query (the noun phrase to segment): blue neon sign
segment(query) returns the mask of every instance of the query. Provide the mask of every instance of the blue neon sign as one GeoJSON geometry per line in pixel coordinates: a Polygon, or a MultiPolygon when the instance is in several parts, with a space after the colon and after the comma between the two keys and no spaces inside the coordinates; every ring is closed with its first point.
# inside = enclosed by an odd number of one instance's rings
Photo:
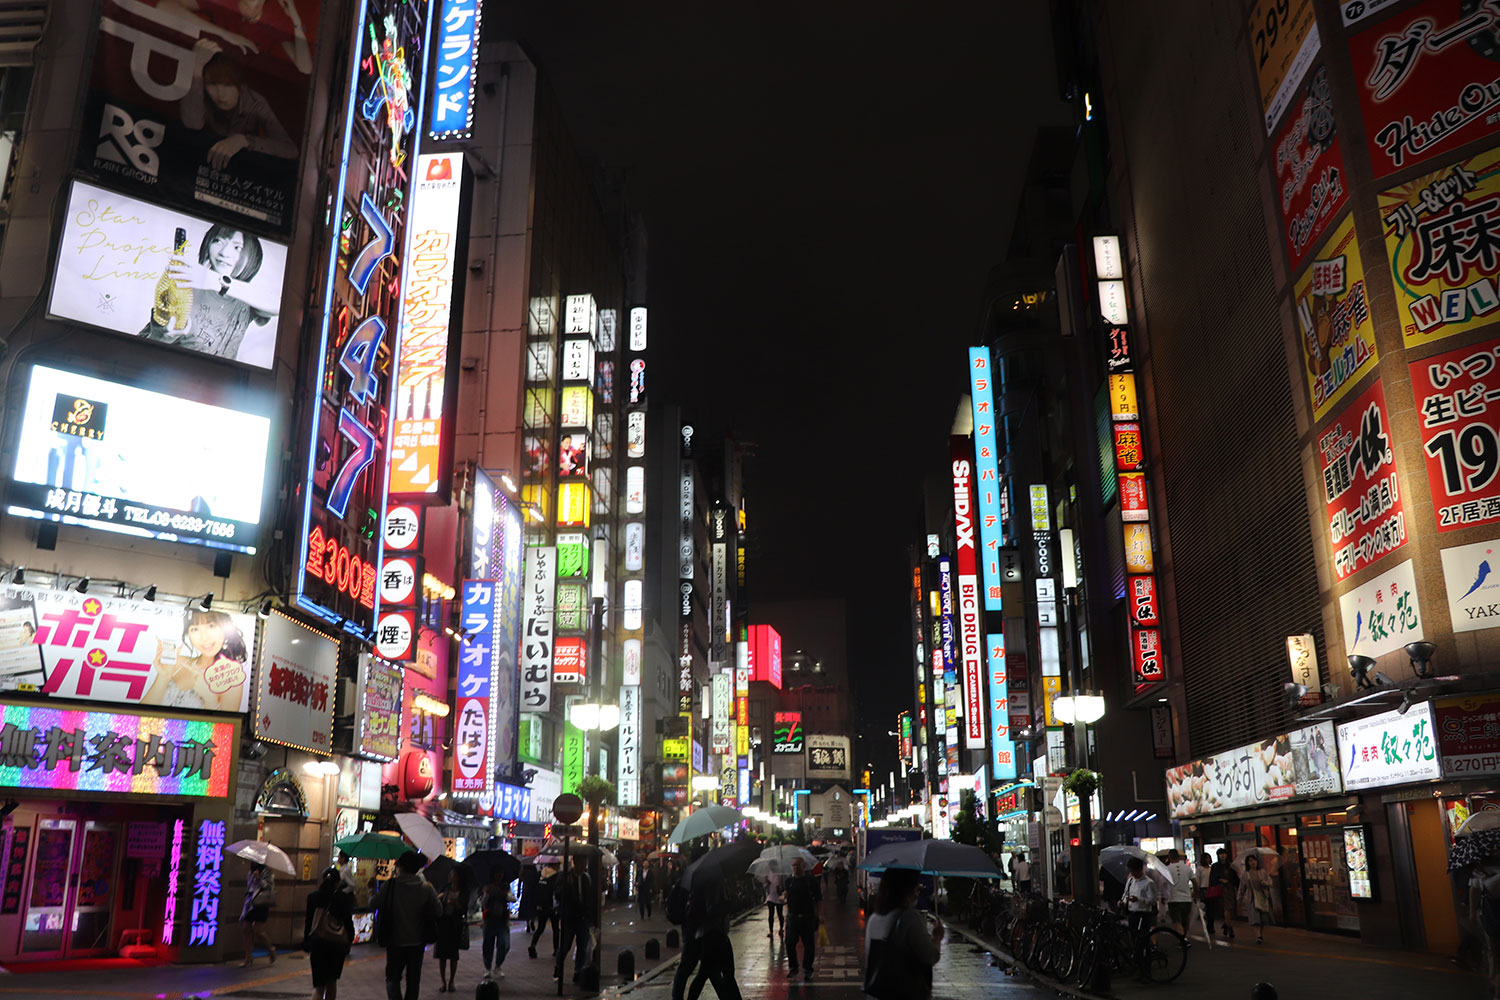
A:
{"type": "Polygon", "coordinates": [[[434,140],[466,139],[472,135],[473,110],[482,7],[480,0],[442,0],[434,84],[429,119],[429,134],[434,140]]]}
{"type": "Polygon", "coordinates": [[[996,430],[997,421],[993,399],[992,361],[988,347],[969,348],[969,368],[973,414],[973,436],[976,458],[976,493],[978,497],[980,546],[979,556],[984,580],[984,604],[986,612],[1002,612],[1000,563],[998,553],[1002,543],[1002,530],[1000,500],[1001,491],[998,464],[999,451],[996,430]]]}

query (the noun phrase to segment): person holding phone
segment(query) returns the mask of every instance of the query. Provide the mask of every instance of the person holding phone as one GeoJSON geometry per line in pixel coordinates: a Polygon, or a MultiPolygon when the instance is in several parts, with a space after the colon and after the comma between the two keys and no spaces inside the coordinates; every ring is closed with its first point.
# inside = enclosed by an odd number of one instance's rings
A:
{"type": "Polygon", "coordinates": [[[1126,908],[1127,920],[1139,959],[1138,977],[1143,981],[1149,981],[1146,964],[1147,953],[1145,935],[1149,932],[1156,909],[1158,896],[1155,884],[1145,873],[1145,861],[1141,858],[1131,856],[1127,863],[1128,874],[1121,900],[1126,908]]]}

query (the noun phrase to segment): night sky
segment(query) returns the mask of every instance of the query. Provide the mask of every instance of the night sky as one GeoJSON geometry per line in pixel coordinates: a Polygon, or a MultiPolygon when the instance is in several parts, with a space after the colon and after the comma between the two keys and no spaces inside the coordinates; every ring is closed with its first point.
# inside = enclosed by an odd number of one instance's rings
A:
{"type": "Polygon", "coordinates": [[[883,734],[910,699],[906,547],[920,537],[922,476],[946,470],[948,429],[965,382],[964,347],[975,341],[985,276],[1002,258],[1034,129],[1069,120],[1056,95],[1045,4],[1038,3],[592,4],[552,1],[487,5],[485,33],[518,39],[532,53],[559,99],[581,156],[625,173],[628,192],[647,224],[654,397],[679,401],[700,433],[720,427],[756,447],[746,478],[752,602],[829,595],[847,600],[850,670],[879,682],[859,685],[855,711],[866,729],[883,734]]]}

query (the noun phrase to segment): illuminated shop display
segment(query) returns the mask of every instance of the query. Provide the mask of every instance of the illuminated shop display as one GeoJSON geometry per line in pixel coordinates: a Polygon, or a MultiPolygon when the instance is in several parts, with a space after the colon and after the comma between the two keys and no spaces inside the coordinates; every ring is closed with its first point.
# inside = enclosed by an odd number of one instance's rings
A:
{"type": "Polygon", "coordinates": [[[0,703],[0,787],[222,798],[230,793],[230,773],[236,749],[236,728],[234,723],[0,703]]]}
{"type": "MultiPolygon", "coordinates": [[[[1132,366],[1127,347],[1125,364],[1113,364],[1110,380],[1116,463],[1115,472],[1120,508],[1130,610],[1130,644],[1134,683],[1137,693],[1166,678],[1165,659],[1160,626],[1161,616],[1155,577],[1154,549],[1144,455],[1132,366]],[[1129,385],[1117,384],[1116,379],[1129,379],[1129,385]]],[[[1099,290],[1101,320],[1111,332],[1110,341],[1128,343],[1129,308],[1125,292],[1125,267],[1118,235],[1093,237],[1094,270],[1099,290]]],[[[1118,362],[1118,352],[1112,349],[1109,356],[1118,362]]]]}
{"type": "Polygon", "coordinates": [[[331,196],[338,232],[330,247],[324,276],[316,373],[317,403],[311,410],[295,592],[298,606],[360,637],[372,637],[379,607],[375,583],[382,560],[381,517],[386,508],[387,421],[395,411],[391,380],[394,357],[399,356],[402,302],[399,294],[407,265],[407,208],[412,200],[417,160],[432,2],[398,3],[393,0],[365,0],[356,19],[342,136],[342,169],[331,196]]]}
{"type": "Polygon", "coordinates": [[[964,708],[963,736],[965,749],[982,749],[987,745],[984,713],[985,685],[977,560],[975,510],[973,487],[973,466],[968,439],[956,436],[950,440],[956,536],[955,571],[957,623],[958,662],[964,708]]]}
{"type": "Polygon", "coordinates": [[[219,921],[219,905],[222,887],[222,867],[224,855],[226,825],[224,821],[202,820],[199,825],[197,840],[196,865],[190,917],[188,945],[209,947],[215,943],[219,921]]]}
{"type": "Polygon", "coordinates": [[[310,628],[278,611],[274,611],[265,624],[259,648],[259,662],[253,730],[259,739],[326,755],[332,753],[332,734],[339,643],[333,637],[310,628]]]}

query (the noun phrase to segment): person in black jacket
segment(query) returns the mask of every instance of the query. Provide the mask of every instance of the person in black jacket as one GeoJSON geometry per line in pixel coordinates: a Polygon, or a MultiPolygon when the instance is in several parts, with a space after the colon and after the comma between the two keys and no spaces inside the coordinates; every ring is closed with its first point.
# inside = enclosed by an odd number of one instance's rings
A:
{"type": "Polygon", "coordinates": [[[314,989],[314,1000],[336,1000],[337,987],[346,958],[353,941],[353,910],[355,898],[336,866],[325,870],[320,886],[307,898],[304,932],[304,946],[308,953],[314,989]],[[320,923],[335,924],[342,929],[345,943],[332,942],[322,935],[314,936],[314,928],[320,923]]]}
{"type": "Polygon", "coordinates": [[[798,858],[793,861],[793,875],[783,887],[786,904],[786,952],[791,974],[795,974],[797,967],[797,948],[799,940],[803,946],[803,961],[804,979],[812,979],[819,917],[818,912],[822,897],[821,886],[817,877],[808,874],[803,860],[798,858]]]}
{"type": "Polygon", "coordinates": [[[706,982],[711,982],[719,1000],[742,1000],[735,974],[735,958],[729,934],[730,911],[722,874],[706,873],[695,879],[689,906],[690,911],[696,910],[696,933],[698,937],[698,970],[688,992],[688,1000],[698,1000],[706,982]]]}
{"type": "Polygon", "coordinates": [[[553,979],[562,979],[567,953],[576,941],[573,982],[578,982],[582,970],[591,964],[591,943],[592,915],[595,898],[593,884],[583,866],[575,861],[569,868],[558,887],[556,904],[557,922],[562,930],[556,956],[553,979]]]}
{"type": "Polygon", "coordinates": [[[554,869],[551,875],[545,875],[536,882],[531,890],[535,927],[528,949],[529,958],[537,958],[537,944],[549,924],[552,928],[553,954],[557,954],[560,934],[556,911],[556,894],[560,879],[558,872],[554,869]]]}

